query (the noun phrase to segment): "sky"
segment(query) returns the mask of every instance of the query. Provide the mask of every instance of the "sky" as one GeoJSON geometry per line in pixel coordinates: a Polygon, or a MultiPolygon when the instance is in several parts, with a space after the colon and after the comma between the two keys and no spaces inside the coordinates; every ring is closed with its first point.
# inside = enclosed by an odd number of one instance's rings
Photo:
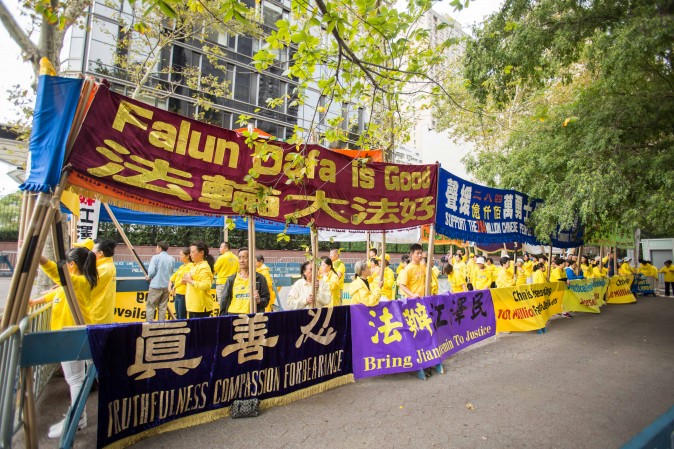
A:
{"type": "MultiPolygon", "coordinates": [[[[33,79],[33,74],[30,64],[22,60],[19,48],[10,37],[4,27],[0,25],[0,50],[0,59],[3,63],[3,70],[0,70],[0,124],[6,123],[18,114],[7,98],[7,91],[14,85],[19,84],[25,88],[29,88],[33,79]]],[[[430,133],[429,138],[431,142],[437,142],[429,146],[433,149],[424,152],[423,159],[426,163],[440,162],[442,166],[446,167],[459,176],[466,177],[464,168],[459,160],[470,150],[466,145],[454,146],[447,146],[446,136],[435,133],[430,133]]],[[[502,0],[475,0],[471,2],[469,7],[457,12],[448,4],[448,0],[436,2],[434,9],[439,13],[448,14],[460,22],[466,32],[470,33],[469,26],[480,22],[498,9],[502,0]]],[[[5,174],[14,168],[0,162],[0,197],[15,190],[19,186],[5,174]]],[[[3,0],[16,19],[20,20],[18,0],[3,0]]]]}

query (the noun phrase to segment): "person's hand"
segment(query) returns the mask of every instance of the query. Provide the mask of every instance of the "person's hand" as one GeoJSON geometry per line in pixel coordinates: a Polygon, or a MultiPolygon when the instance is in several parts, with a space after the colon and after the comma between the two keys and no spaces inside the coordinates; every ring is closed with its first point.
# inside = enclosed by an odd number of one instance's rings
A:
{"type": "Polygon", "coordinates": [[[39,261],[40,265],[44,265],[48,263],[48,258],[42,255],[41,255],[39,259],[39,261]]]}
{"type": "Polygon", "coordinates": [[[192,283],[193,279],[192,280],[192,275],[189,273],[187,273],[183,276],[182,281],[183,283],[187,284],[192,283]]]}
{"type": "Polygon", "coordinates": [[[313,306],[314,304],[314,299],[312,294],[310,294],[307,299],[307,305],[309,305],[313,306]]]}
{"type": "Polygon", "coordinates": [[[150,278],[147,274],[145,277],[146,281],[148,281],[149,283],[150,279],[150,278]]]}
{"type": "Polygon", "coordinates": [[[257,304],[261,303],[260,302],[260,297],[259,292],[255,291],[254,296],[254,298],[257,304]]]}

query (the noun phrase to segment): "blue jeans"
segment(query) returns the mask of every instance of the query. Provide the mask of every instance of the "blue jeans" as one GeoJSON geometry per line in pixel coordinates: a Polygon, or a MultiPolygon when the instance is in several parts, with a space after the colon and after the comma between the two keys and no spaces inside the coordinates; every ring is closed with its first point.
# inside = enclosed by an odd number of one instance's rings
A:
{"type": "Polygon", "coordinates": [[[186,319],[187,317],[186,304],[185,299],[185,295],[181,294],[175,294],[174,301],[174,305],[176,313],[176,319],[186,319]]]}

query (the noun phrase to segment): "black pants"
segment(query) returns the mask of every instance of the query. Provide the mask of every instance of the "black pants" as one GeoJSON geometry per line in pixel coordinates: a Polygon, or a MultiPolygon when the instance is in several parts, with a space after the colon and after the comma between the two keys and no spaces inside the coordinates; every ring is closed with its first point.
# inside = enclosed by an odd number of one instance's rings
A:
{"type": "Polygon", "coordinates": [[[666,296],[670,296],[670,287],[672,291],[673,294],[674,292],[674,282],[665,282],[665,294],[666,296]]]}
{"type": "Polygon", "coordinates": [[[189,312],[188,310],[188,318],[195,318],[210,317],[212,314],[213,313],[209,311],[205,312],[189,312]]]}

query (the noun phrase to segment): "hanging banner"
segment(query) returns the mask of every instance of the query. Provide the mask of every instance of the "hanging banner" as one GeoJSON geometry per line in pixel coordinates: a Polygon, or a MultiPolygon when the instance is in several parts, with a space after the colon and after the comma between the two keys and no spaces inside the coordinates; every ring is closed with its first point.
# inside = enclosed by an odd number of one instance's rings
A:
{"type": "Polygon", "coordinates": [[[600,307],[605,304],[604,297],[608,288],[608,278],[593,278],[591,279],[571,280],[564,294],[563,303],[563,310],[569,312],[577,312],[600,313],[600,307]]]}
{"type": "Polygon", "coordinates": [[[523,194],[513,190],[493,189],[466,181],[441,168],[439,172],[439,190],[440,200],[437,206],[436,231],[448,237],[479,243],[496,243],[511,242],[536,243],[536,239],[526,224],[529,215],[535,210],[536,201],[523,194]]]}
{"type": "Polygon", "coordinates": [[[496,332],[516,332],[537,330],[544,327],[551,316],[562,313],[562,302],[566,286],[565,282],[554,282],[550,283],[530,284],[514,287],[491,289],[491,293],[496,316],[496,332]]]}
{"type": "Polygon", "coordinates": [[[77,239],[79,242],[88,238],[95,240],[97,236],[99,222],[101,203],[100,201],[82,196],[79,196],[80,209],[80,213],[78,218],[76,227],[77,231],[77,239]]]}
{"type": "MultiPolygon", "coordinates": [[[[434,243],[436,245],[452,245],[456,246],[460,248],[465,248],[470,246],[470,242],[466,242],[461,240],[449,238],[441,234],[436,233],[434,243]]],[[[421,243],[428,243],[430,234],[430,225],[425,225],[421,227],[421,243]]]]}
{"type": "Polygon", "coordinates": [[[631,290],[631,286],[634,280],[634,275],[627,275],[625,276],[614,276],[609,279],[609,283],[606,302],[609,304],[623,304],[636,302],[636,299],[631,290]]]}
{"type": "Polygon", "coordinates": [[[596,246],[602,246],[617,247],[623,249],[629,249],[633,250],[635,246],[635,241],[634,239],[635,235],[633,231],[628,229],[622,228],[616,226],[614,229],[608,230],[595,230],[589,236],[587,245],[596,246]]]}
{"type": "Polygon", "coordinates": [[[631,287],[631,292],[635,295],[651,295],[656,293],[655,286],[657,284],[657,280],[652,281],[653,278],[647,277],[642,274],[636,274],[635,279],[631,287]]]}
{"type": "Polygon", "coordinates": [[[359,342],[353,346],[353,360],[354,378],[359,378],[417,370],[434,366],[451,355],[471,345],[494,335],[496,327],[490,291],[474,291],[457,294],[446,293],[442,295],[399,301],[385,301],[374,307],[368,307],[361,305],[351,306],[352,341],[359,342]]]}
{"type": "Polygon", "coordinates": [[[98,422],[97,448],[115,444],[115,448],[128,446],[150,435],[212,421],[229,414],[229,407],[233,400],[259,398],[261,408],[284,404],[353,381],[350,352],[349,306],[287,312],[162,322],[87,327],[93,359],[99,375],[98,422]]]}
{"type": "Polygon", "coordinates": [[[101,85],[87,114],[68,161],[73,169],[68,182],[78,191],[116,205],[142,211],[165,213],[183,212],[216,215],[237,215],[245,212],[264,219],[306,225],[312,223],[322,228],[367,231],[395,230],[434,223],[438,165],[410,165],[379,163],[366,163],[315,145],[298,147],[273,141],[256,141],[252,151],[240,134],[155,108],[112,92],[101,85]]]}

